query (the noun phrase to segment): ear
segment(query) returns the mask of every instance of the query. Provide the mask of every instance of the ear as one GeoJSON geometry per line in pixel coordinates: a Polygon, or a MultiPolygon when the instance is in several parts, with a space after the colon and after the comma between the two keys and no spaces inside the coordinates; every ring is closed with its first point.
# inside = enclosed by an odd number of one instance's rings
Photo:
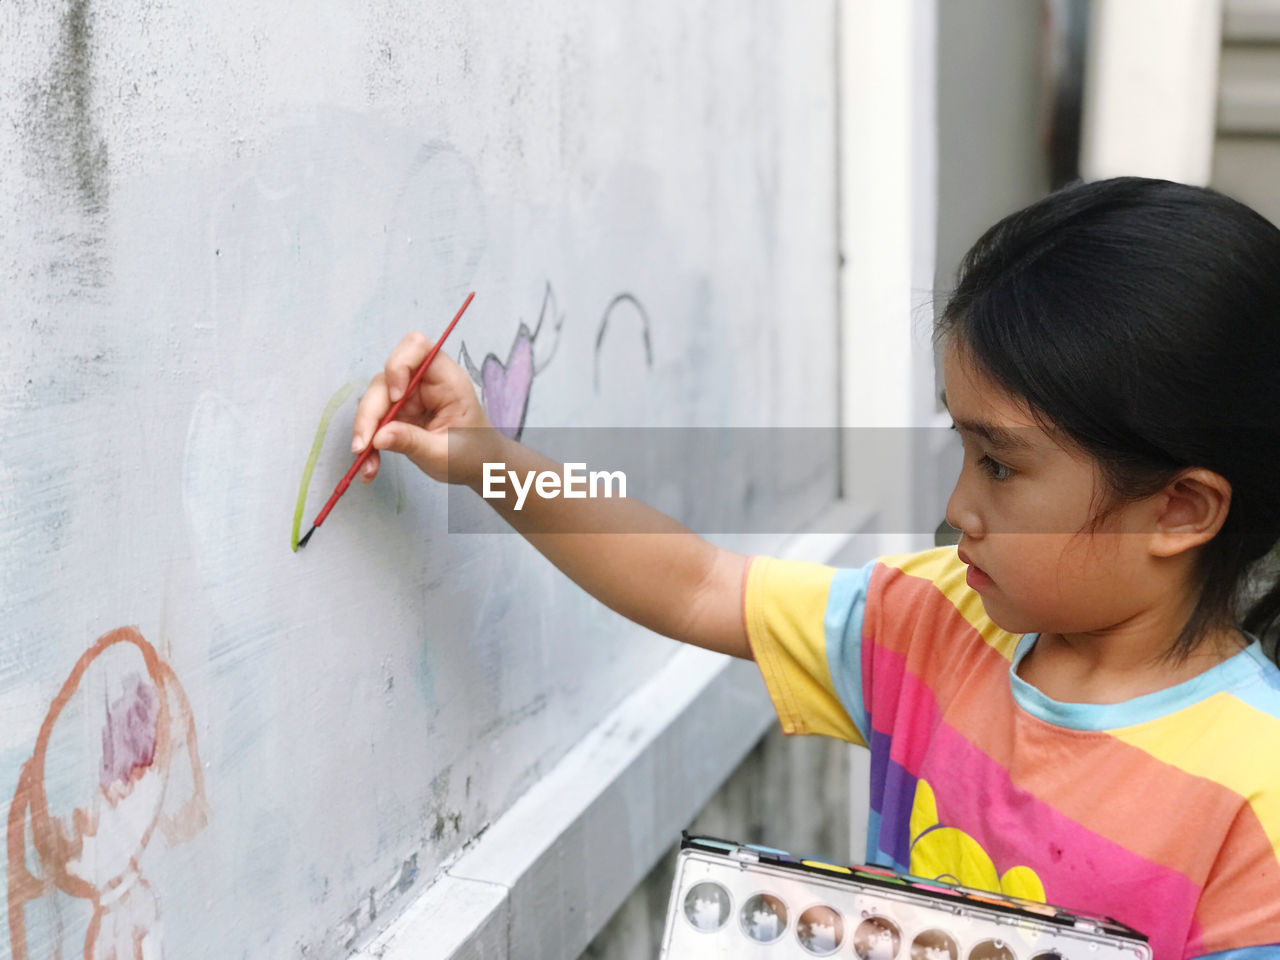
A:
{"type": "Polygon", "coordinates": [[[1230,483],[1218,473],[1202,468],[1189,468],[1181,473],[1155,497],[1158,506],[1155,530],[1149,543],[1152,556],[1171,557],[1205,543],[1218,533],[1227,518],[1232,492],[1230,483]]]}

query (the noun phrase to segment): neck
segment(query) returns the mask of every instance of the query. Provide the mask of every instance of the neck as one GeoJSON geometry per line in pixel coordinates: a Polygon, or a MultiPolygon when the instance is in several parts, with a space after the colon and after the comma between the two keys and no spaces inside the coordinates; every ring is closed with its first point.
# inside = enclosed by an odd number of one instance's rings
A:
{"type": "Polygon", "coordinates": [[[1222,628],[1205,635],[1187,657],[1173,660],[1166,653],[1179,628],[1166,625],[1127,623],[1102,631],[1078,633],[1042,633],[1028,655],[1019,663],[1018,675],[1053,699],[1064,702],[1115,703],[1161,690],[1191,679],[1227,659],[1247,645],[1247,639],[1236,629],[1222,628]]]}

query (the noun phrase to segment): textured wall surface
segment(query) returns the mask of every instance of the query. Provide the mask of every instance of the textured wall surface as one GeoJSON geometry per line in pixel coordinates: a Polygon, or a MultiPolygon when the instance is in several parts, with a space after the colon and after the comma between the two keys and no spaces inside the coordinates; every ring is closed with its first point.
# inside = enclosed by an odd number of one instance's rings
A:
{"type": "MultiPolygon", "coordinates": [[[[672,648],[598,607],[514,536],[447,536],[444,493],[401,467],[347,496],[305,552],[289,552],[290,521],[321,411],[341,385],[367,379],[406,329],[440,330],[470,288],[478,295],[448,351],[488,363],[484,403],[507,427],[831,424],[836,409],[833,5],[717,0],[661,4],[575,0],[527,6],[482,2],[265,4],[24,0],[0,5],[0,382],[0,783],[8,824],[2,943],[20,957],[88,956],[341,957],[384,922],[628,692],[663,663],[672,648]]],[[[308,519],[346,467],[352,400],[338,405],[311,484],[308,519]]],[[[802,494],[834,495],[834,456],[803,471],[802,494]]]]}

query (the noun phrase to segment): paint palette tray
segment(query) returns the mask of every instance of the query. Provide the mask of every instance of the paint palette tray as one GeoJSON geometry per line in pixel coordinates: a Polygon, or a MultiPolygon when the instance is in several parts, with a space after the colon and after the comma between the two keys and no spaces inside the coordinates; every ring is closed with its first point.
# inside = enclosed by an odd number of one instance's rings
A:
{"type": "Polygon", "coordinates": [[[770,958],[776,960],[822,957],[858,958],[862,960],[1150,960],[1152,952],[1144,935],[1110,918],[1083,915],[1049,905],[900,874],[875,866],[845,867],[794,857],[780,850],[685,834],[679,853],[660,957],[666,960],[710,960],[714,958],[770,958]]]}

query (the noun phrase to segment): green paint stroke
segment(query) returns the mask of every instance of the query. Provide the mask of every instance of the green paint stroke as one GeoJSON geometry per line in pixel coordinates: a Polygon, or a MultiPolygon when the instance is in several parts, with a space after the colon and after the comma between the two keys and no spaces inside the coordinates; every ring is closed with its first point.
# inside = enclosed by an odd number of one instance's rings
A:
{"type": "Polygon", "coordinates": [[[323,411],[303,472],[292,525],[290,546],[293,552],[297,553],[300,529],[310,482],[332,418],[356,388],[360,381],[352,380],[341,386],[329,399],[323,411]]]}

